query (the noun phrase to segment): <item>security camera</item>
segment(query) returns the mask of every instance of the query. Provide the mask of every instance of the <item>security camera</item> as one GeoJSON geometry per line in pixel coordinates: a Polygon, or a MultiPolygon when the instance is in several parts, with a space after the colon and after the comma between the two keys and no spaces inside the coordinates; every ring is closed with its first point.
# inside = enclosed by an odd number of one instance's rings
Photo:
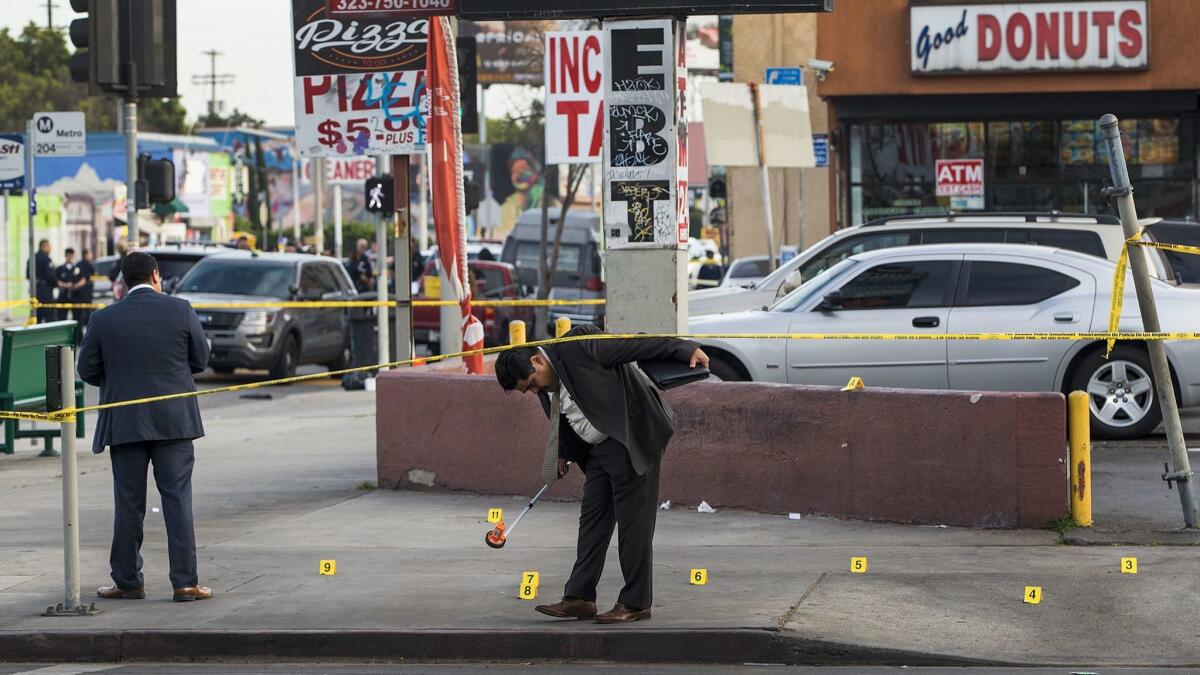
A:
{"type": "Polygon", "coordinates": [[[818,81],[824,81],[829,73],[833,72],[835,68],[834,62],[820,59],[809,59],[807,66],[816,73],[818,81]]]}

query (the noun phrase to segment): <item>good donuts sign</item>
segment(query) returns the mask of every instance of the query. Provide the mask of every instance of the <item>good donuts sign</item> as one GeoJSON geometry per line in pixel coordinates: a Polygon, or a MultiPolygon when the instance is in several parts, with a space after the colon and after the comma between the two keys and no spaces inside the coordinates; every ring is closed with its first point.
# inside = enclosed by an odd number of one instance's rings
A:
{"type": "Polygon", "coordinates": [[[967,72],[1058,71],[1073,70],[1135,70],[1148,68],[1149,27],[1147,0],[1103,0],[1082,2],[1029,2],[997,4],[951,5],[913,5],[910,10],[910,71],[915,74],[951,74],[967,72]]]}

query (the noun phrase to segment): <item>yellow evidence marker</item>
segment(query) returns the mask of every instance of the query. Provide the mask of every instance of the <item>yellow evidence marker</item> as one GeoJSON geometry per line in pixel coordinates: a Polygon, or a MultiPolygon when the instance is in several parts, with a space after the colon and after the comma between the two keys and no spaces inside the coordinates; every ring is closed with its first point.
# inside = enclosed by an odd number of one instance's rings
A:
{"type": "Polygon", "coordinates": [[[321,560],[319,566],[319,574],[323,576],[331,576],[336,575],[336,560],[321,560]]]}
{"type": "Polygon", "coordinates": [[[689,583],[692,585],[707,585],[707,568],[695,568],[690,570],[689,583]]]}
{"type": "Polygon", "coordinates": [[[1023,601],[1027,604],[1031,604],[1035,605],[1040,604],[1043,595],[1041,587],[1035,586],[1026,586],[1024,592],[1023,601]]]}
{"type": "Polygon", "coordinates": [[[868,569],[868,561],[867,557],[852,557],[850,563],[850,570],[852,573],[863,574],[867,573],[868,569]]]}
{"type": "Polygon", "coordinates": [[[502,521],[503,510],[499,508],[490,508],[487,513],[487,523],[497,523],[502,521]]]}
{"type": "Polygon", "coordinates": [[[1138,562],[1136,557],[1122,557],[1120,563],[1121,573],[1126,574],[1137,574],[1138,562]]]}
{"type": "Polygon", "coordinates": [[[533,600],[537,598],[538,587],[540,580],[540,574],[535,571],[527,571],[523,572],[520,585],[518,589],[518,598],[524,600],[533,600]]]}

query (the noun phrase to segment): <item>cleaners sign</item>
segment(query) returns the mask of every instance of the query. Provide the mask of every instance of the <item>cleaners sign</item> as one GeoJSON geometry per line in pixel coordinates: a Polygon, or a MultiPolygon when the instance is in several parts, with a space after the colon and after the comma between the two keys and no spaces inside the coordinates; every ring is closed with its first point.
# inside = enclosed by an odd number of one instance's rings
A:
{"type": "Polygon", "coordinates": [[[1149,20],[1146,0],[1094,0],[1083,2],[1023,2],[998,4],[944,5],[917,5],[910,8],[910,69],[913,74],[953,74],[967,72],[1007,72],[1091,70],[1136,70],[1148,68],[1149,42],[1149,20]]]}
{"type": "Polygon", "coordinates": [[[970,159],[948,160],[938,159],[935,164],[936,197],[950,197],[950,208],[957,210],[980,210],[984,208],[984,168],[983,159],[970,159]]]}
{"type": "Polygon", "coordinates": [[[573,32],[546,32],[545,37],[545,72],[546,84],[545,124],[546,160],[547,164],[580,163],[599,163],[602,157],[604,126],[603,49],[603,31],[577,31],[573,32]]]}

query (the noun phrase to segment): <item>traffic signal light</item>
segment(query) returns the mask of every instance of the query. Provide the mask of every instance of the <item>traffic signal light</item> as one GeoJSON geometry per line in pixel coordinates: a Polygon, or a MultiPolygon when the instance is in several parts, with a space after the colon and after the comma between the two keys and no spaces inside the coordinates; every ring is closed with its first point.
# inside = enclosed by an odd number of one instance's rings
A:
{"type": "Polygon", "coordinates": [[[386,174],[366,179],[364,186],[367,212],[388,215],[395,211],[394,202],[394,190],[393,179],[391,175],[386,174]]]}
{"type": "Polygon", "coordinates": [[[464,179],[463,185],[465,208],[466,213],[470,213],[477,210],[482,199],[482,192],[478,183],[464,179]]]}
{"type": "Polygon", "coordinates": [[[77,50],[70,60],[69,66],[73,81],[89,84],[90,94],[115,93],[128,99],[177,97],[176,48],[176,0],[71,0],[71,8],[87,16],[73,20],[68,33],[77,50]]]}
{"type": "Polygon", "coordinates": [[[76,82],[89,84],[89,94],[98,94],[120,83],[119,25],[119,0],[71,0],[70,4],[73,10],[88,15],[72,21],[69,28],[70,41],[78,50],[70,57],[69,68],[72,78],[76,82]]]}
{"type": "Polygon", "coordinates": [[[714,176],[709,179],[708,186],[708,194],[711,199],[725,199],[727,196],[727,186],[724,177],[720,176],[714,176]]]}
{"type": "Polygon", "coordinates": [[[147,153],[143,153],[138,156],[136,188],[136,206],[140,209],[149,208],[151,204],[166,203],[173,201],[176,197],[175,184],[175,168],[172,160],[164,158],[154,159],[147,153]]]}
{"type": "Polygon", "coordinates": [[[459,70],[459,80],[462,134],[479,133],[479,124],[477,90],[477,44],[474,36],[456,38],[457,59],[459,70]]]}

